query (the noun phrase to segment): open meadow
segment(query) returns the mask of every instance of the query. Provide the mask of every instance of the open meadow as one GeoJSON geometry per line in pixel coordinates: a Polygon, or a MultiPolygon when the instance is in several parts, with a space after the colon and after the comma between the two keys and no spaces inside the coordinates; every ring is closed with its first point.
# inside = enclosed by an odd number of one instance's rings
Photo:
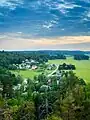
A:
{"type": "Polygon", "coordinates": [[[42,72],[39,72],[31,70],[13,70],[12,72],[17,75],[19,75],[24,78],[29,78],[33,79],[35,75],[36,76],[37,76],[42,72]]]}
{"type": "Polygon", "coordinates": [[[34,77],[40,75],[38,74],[45,73],[43,74],[47,75],[53,71],[51,70],[40,70],[36,69],[38,70],[12,70],[11,72],[17,75],[19,75],[23,77],[24,78],[29,78],[33,79],[34,77]]]}
{"type": "Polygon", "coordinates": [[[90,82],[90,60],[75,60],[71,57],[67,57],[67,59],[65,60],[49,60],[48,62],[51,64],[62,64],[63,63],[72,64],[76,66],[76,70],[74,71],[78,77],[83,78],[87,83],[90,82]]]}

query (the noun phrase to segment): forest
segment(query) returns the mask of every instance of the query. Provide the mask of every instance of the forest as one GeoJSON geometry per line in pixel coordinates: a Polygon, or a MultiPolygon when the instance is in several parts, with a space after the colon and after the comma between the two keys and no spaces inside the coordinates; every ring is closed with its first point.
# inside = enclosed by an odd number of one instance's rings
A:
{"type": "Polygon", "coordinates": [[[23,80],[24,79],[20,76],[16,76],[8,71],[9,70],[1,69],[0,70],[0,120],[68,120],[89,120],[90,118],[90,84],[86,84],[83,79],[79,79],[72,71],[66,72],[63,71],[61,75],[61,77],[57,77],[49,78],[43,74],[39,75],[39,76],[34,78],[34,80],[28,79],[27,78],[27,82],[23,80]]]}
{"type": "MultiPolygon", "coordinates": [[[[11,72],[8,68],[9,65],[20,63],[25,59],[32,59],[30,58],[37,60],[41,63],[46,62],[50,59],[50,54],[49,56],[44,54],[38,53],[37,55],[34,51],[34,55],[31,51],[31,53],[7,52],[2,51],[1,53],[0,51],[0,120],[90,120],[90,84],[86,83],[84,79],[78,77],[72,70],[72,69],[76,69],[74,65],[72,64],[68,64],[62,63],[63,68],[62,71],[59,65],[60,72],[61,71],[59,76],[48,76],[44,74],[44,72],[33,78],[35,79],[28,78],[26,79],[19,75],[20,74],[17,75],[11,72]],[[68,71],[64,71],[67,66],[68,71]]],[[[59,59],[59,57],[63,59],[63,58],[60,52],[58,59],[59,59]]],[[[56,58],[57,60],[57,55],[56,58]]]]}
{"type": "Polygon", "coordinates": [[[89,56],[87,55],[74,55],[74,59],[77,60],[89,60],[89,56]]]}

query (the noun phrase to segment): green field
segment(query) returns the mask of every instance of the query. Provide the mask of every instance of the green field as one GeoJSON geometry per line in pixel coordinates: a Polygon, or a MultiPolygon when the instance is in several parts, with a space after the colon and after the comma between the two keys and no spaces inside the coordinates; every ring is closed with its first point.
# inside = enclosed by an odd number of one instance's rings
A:
{"type": "Polygon", "coordinates": [[[73,72],[77,73],[75,74],[81,78],[83,78],[86,82],[90,82],[90,60],[80,60],[82,61],[75,60],[71,57],[69,57],[65,60],[49,60],[49,63],[52,64],[63,64],[61,63],[74,64],[76,66],[76,70],[73,72]]]}
{"type": "Polygon", "coordinates": [[[20,75],[24,78],[29,78],[33,79],[35,75],[36,76],[37,76],[42,73],[46,74],[46,75],[52,72],[52,70],[15,70],[11,71],[11,72],[17,75],[20,75]]]}
{"type": "MultiPolygon", "coordinates": [[[[48,63],[51,64],[63,64],[61,63],[74,64],[76,66],[76,70],[74,71],[78,77],[83,78],[86,82],[90,82],[90,60],[83,60],[77,61],[79,60],[75,60],[71,57],[69,57],[65,60],[49,60],[48,63]]],[[[36,76],[37,76],[43,72],[45,73],[43,74],[47,74],[46,75],[50,73],[51,72],[53,71],[47,70],[19,70],[21,71],[15,70],[17,71],[11,71],[17,75],[19,74],[20,75],[24,78],[29,78],[33,79],[35,75],[36,76]]]]}
{"type": "Polygon", "coordinates": [[[16,70],[11,72],[15,73],[13,74],[20,75],[24,78],[29,78],[33,79],[35,75],[36,77],[38,75],[42,72],[38,72],[33,70],[16,70]]]}

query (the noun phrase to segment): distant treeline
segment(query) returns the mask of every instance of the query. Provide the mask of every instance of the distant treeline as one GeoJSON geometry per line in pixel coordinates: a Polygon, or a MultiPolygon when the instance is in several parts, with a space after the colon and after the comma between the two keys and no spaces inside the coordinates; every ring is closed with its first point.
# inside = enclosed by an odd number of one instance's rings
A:
{"type": "Polygon", "coordinates": [[[77,60],[89,60],[89,56],[85,55],[74,55],[74,59],[77,60]]]}
{"type": "MultiPolygon", "coordinates": [[[[39,53],[53,55],[60,54],[69,55],[73,55],[71,56],[75,55],[79,55],[90,54],[90,51],[75,51],[63,50],[41,50],[43,51],[38,51],[39,53]]],[[[29,51],[28,50],[28,52],[29,52],[29,51]]]]}
{"type": "Polygon", "coordinates": [[[59,59],[66,59],[66,56],[62,54],[58,54],[54,55],[48,55],[48,59],[50,60],[59,59]]]}

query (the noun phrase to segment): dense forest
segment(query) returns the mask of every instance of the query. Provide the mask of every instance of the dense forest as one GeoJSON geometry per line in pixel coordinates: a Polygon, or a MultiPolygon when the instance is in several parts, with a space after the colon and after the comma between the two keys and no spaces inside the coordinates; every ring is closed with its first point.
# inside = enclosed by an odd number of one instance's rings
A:
{"type": "Polygon", "coordinates": [[[90,120],[90,85],[85,83],[83,79],[78,78],[72,71],[68,72],[64,72],[63,70],[61,77],[57,77],[49,78],[49,79],[43,74],[39,75],[39,76],[34,78],[34,80],[28,79],[27,78],[27,82],[23,80],[20,76],[16,76],[8,71],[2,68],[0,70],[0,120],[90,120]]]}

